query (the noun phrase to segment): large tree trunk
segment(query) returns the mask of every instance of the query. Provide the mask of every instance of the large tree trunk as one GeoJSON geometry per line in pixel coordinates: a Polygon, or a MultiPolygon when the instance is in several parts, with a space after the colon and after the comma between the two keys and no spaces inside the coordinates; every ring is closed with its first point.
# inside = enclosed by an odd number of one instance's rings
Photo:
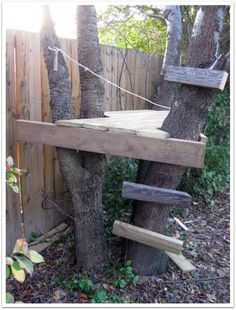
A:
{"type": "MultiPolygon", "coordinates": [[[[216,91],[209,89],[182,85],[178,100],[171,110],[162,127],[162,130],[168,131],[171,137],[189,140],[197,140],[206,120],[208,112],[211,107],[216,91]]],[[[218,6],[202,6],[199,10],[196,18],[188,53],[188,66],[197,67],[209,67],[217,58],[219,49],[219,45],[226,7],[218,6]]],[[[161,273],[165,271],[167,263],[165,252],[131,241],[128,255],[132,262],[135,272],[145,274],[161,273]]],[[[183,175],[185,168],[180,166],[151,162],[144,173],[139,174],[138,182],[150,185],[173,189],[177,187],[183,175]]],[[[143,202],[136,202],[133,211],[133,224],[154,231],[165,234],[166,227],[169,210],[169,207],[159,204],[153,205],[143,202]]],[[[218,65],[218,69],[223,69],[224,63],[222,60],[218,65]]]]}
{"type": "MultiPolygon", "coordinates": [[[[72,200],[75,223],[76,250],[77,258],[77,264],[80,269],[87,269],[97,267],[104,263],[105,257],[105,251],[103,213],[101,206],[101,176],[103,169],[103,159],[95,155],[86,157],[86,153],[62,148],[57,148],[57,154],[59,161],[61,170],[71,196],[72,200]]],[[[55,33],[54,26],[50,14],[49,9],[46,5],[44,8],[44,21],[41,33],[41,42],[44,58],[48,73],[51,100],[50,103],[52,111],[52,118],[54,122],[60,119],[70,119],[75,118],[72,107],[70,82],[69,81],[69,75],[63,55],[59,51],[58,58],[58,70],[54,72],[54,53],[48,47],[60,47],[59,41],[55,33]]],[[[98,111],[100,109],[103,91],[100,85],[98,98],[94,102],[94,109],[98,111]]],[[[87,26],[93,28],[89,25],[95,22],[88,14],[87,26]]],[[[83,99],[83,93],[84,89],[82,89],[82,111],[86,103],[83,99]]],[[[85,38],[87,40],[94,39],[94,36],[85,38]]],[[[94,69],[97,64],[100,71],[100,64],[95,62],[94,69]]],[[[96,59],[97,51],[94,49],[96,59]]],[[[92,107],[90,104],[89,108],[91,112],[92,107]]]]}

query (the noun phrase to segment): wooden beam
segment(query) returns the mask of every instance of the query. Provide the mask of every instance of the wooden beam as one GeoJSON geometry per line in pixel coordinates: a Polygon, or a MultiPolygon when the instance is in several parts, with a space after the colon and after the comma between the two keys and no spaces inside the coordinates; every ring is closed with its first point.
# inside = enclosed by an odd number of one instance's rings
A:
{"type": "Polygon", "coordinates": [[[183,241],[170,237],[142,228],[116,220],[114,223],[113,228],[113,234],[115,234],[122,237],[150,246],[176,254],[180,254],[182,248],[183,242],[183,241]]]}
{"type": "Polygon", "coordinates": [[[205,135],[201,133],[200,132],[199,141],[206,143],[208,142],[208,137],[205,135]]]}
{"type": "Polygon", "coordinates": [[[189,207],[191,206],[192,198],[190,195],[184,192],[173,190],[156,187],[140,184],[128,182],[123,182],[122,195],[122,197],[138,200],[150,202],[154,202],[163,204],[172,205],[176,205],[184,207],[189,207]]]}
{"type": "Polygon", "coordinates": [[[203,87],[216,88],[222,90],[224,89],[228,77],[228,73],[225,71],[206,69],[186,67],[171,66],[167,66],[165,74],[164,79],[172,82],[176,82],[203,87]]]}
{"type": "Polygon", "coordinates": [[[75,128],[59,126],[49,123],[37,122],[22,120],[16,120],[16,130],[17,140],[49,145],[66,148],[105,154],[135,158],[184,166],[195,167],[203,167],[204,161],[205,143],[199,142],[175,139],[164,139],[150,138],[127,134],[116,133],[104,131],[97,131],[93,129],[75,128]]]}
{"type": "Polygon", "coordinates": [[[166,253],[174,262],[184,273],[186,272],[190,272],[195,270],[196,268],[192,264],[182,253],[178,254],[176,254],[169,252],[166,251],[166,253]]]}

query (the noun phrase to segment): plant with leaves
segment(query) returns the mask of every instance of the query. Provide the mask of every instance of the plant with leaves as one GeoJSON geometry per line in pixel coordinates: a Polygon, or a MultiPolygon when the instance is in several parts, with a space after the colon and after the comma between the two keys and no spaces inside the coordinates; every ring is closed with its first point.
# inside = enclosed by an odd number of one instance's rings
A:
{"type": "MultiPolygon", "coordinates": [[[[34,250],[30,250],[28,247],[28,244],[25,239],[18,239],[13,250],[12,254],[6,258],[6,278],[13,278],[22,284],[24,282],[26,277],[25,273],[33,274],[34,268],[34,264],[36,264],[44,262],[44,258],[38,253],[34,250]]],[[[9,187],[16,193],[20,194],[19,178],[22,174],[28,171],[14,167],[14,162],[13,157],[9,156],[6,162],[6,181],[9,187]]],[[[14,296],[10,293],[6,291],[6,303],[14,303],[15,301],[14,296]]]]}
{"type": "MultiPolygon", "coordinates": [[[[26,273],[28,273],[32,275],[34,271],[34,265],[37,264],[45,262],[43,256],[38,253],[34,250],[32,250],[28,249],[28,244],[25,239],[18,239],[16,242],[15,246],[11,255],[7,257],[6,258],[6,278],[13,278],[19,282],[22,283],[24,282],[26,277],[26,273]]],[[[14,296],[8,292],[6,294],[6,303],[14,303],[14,296]]]]}
{"type": "Polygon", "coordinates": [[[20,177],[22,175],[28,171],[14,167],[14,161],[12,157],[10,156],[8,156],[6,162],[6,182],[15,193],[20,193],[19,179],[19,175],[20,177]]]}

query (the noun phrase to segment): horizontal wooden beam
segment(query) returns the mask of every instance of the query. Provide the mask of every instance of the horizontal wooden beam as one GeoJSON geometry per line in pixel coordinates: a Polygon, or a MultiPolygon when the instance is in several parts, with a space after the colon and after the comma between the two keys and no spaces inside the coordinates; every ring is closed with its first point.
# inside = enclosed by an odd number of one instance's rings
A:
{"type": "Polygon", "coordinates": [[[180,254],[182,248],[183,242],[183,241],[170,237],[142,228],[116,220],[114,223],[113,228],[113,234],[144,244],[153,247],[173,253],[178,254],[180,254]]]}
{"type": "Polygon", "coordinates": [[[16,135],[18,141],[22,141],[50,145],[58,147],[73,149],[105,154],[135,158],[178,165],[193,167],[203,167],[205,150],[205,143],[199,142],[175,139],[161,139],[144,137],[128,134],[102,131],[98,131],[93,129],[77,128],[58,126],[54,124],[50,123],[37,122],[24,120],[16,120],[16,135]]]}
{"type": "Polygon", "coordinates": [[[228,77],[228,73],[225,71],[206,69],[186,67],[172,66],[167,66],[165,74],[164,79],[172,82],[176,82],[181,83],[197,86],[203,87],[216,88],[222,90],[224,89],[228,77]]]}
{"type": "Polygon", "coordinates": [[[145,201],[149,202],[153,202],[170,205],[176,205],[184,207],[189,207],[191,206],[192,198],[190,195],[184,192],[173,190],[162,188],[150,186],[142,184],[133,183],[124,181],[126,182],[123,182],[122,193],[122,197],[137,200],[145,201]]]}
{"type": "Polygon", "coordinates": [[[181,269],[183,273],[194,271],[196,268],[192,264],[182,253],[178,254],[171,253],[166,251],[166,253],[177,266],[181,269]]]}

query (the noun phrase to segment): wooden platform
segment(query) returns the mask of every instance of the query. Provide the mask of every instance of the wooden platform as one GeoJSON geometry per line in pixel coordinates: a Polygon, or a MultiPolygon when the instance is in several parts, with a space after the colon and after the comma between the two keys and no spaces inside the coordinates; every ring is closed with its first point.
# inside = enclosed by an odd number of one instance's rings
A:
{"type": "Polygon", "coordinates": [[[106,112],[104,118],[88,119],[64,120],[58,121],[56,125],[51,123],[39,122],[20,120],[16,120],[16,130],[17,140],[22,141],[50,145],[59,147],[92,152],[140,159],[198,168],[203,167],[204,163],[205,148],[206,144],[204,142],[190,141],[178,139],[168,138],[169,134],[159,129],[168,113],[167,111],[137,110],[139,111],[106,112]]]}
{"type": "Polygon", "coordinates": [[[168,115],[169,111],[163,111],[141,110],[133,110],[129,111],[122,111],[106,112],[104,113],[105,117],[101,118],[84,119],[62,120],[56,122],[57,125],[62,126],[76,127],[83,128],[99,130],[121,133],[133,134],[140,136],[158,138],[165,138],[170,137],[168,133],[159,129],[162,125],[164,120],[168,115]]]}

